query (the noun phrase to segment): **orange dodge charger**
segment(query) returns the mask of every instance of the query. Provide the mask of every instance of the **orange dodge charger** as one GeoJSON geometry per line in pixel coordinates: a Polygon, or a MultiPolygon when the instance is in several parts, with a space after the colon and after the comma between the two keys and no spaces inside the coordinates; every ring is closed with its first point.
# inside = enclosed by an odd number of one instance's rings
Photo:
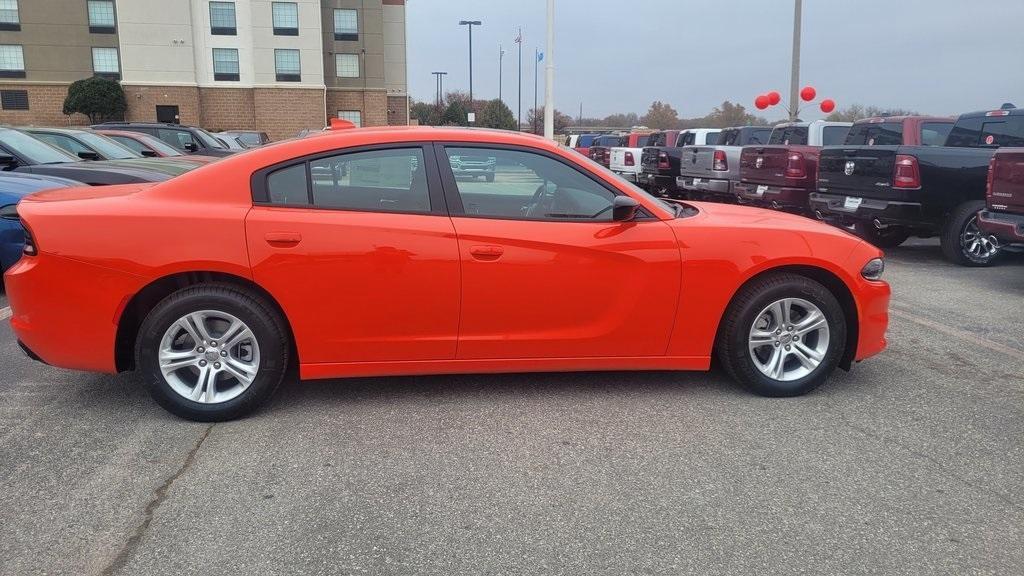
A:
{"type": "Polygon", "coordinates": [[[71,188],[36,193],[17,207],[27,236],[24,257],[5,274],[14,330],[27,355],[57,367],[104,372],[140,371],[154,399],[171,412],[189,419],[213,421],[244,416],[268,399],[294,367],[301,378],[457,373],[605,370],[708,370],[713,354],[732,377],[756,393],[773,396],[801,395],[820,385],[837,366],[845,368],[884,349],[890,287],[880,279],[885,264],[878,249],[841,230],[801,217],[734,205],[662,202],[579,154],[538,137],[509,132],[450,128],[333,129],[230,157],[159,184],[71,188]]]}

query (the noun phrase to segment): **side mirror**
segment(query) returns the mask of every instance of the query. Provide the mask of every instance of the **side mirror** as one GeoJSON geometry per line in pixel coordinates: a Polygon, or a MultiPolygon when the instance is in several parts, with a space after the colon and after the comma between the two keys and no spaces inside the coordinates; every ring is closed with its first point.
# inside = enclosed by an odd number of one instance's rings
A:
{"type": "Polygon", "coordinates": [[[143,149],[139,152],[143,157],[147,157],[151,158],[159,156],[155,153],[157,152],[151,149],[143,149]]]}
{"type": "Polygon", "coordinates": [[[0,167],[5,168],[13,168],[18,166],[18,162],[13,155],[5,154],[0,154],[0,167]]]}
{"type": "Polygon", "coordinates": [[[191,142],[184,144],[184,149],[189,152],[192,153],[198,152],[199,148],[198,145],[192,142],[191,142]]]}
{"type": "Polygon", "coordinates": [[[93,161],[100,160],[100,157],[98,153],[94,151],[81,151],[77,154],[80,159],[89,161],[93,161]]]}
{"type": "Polygon", "coordinates": [[[613,199],[612,218],[613,221],[630,221],[634,219],[639,208],[639,203],[634,199],[628,196],[622,195],[618,195],[613,199]]]}

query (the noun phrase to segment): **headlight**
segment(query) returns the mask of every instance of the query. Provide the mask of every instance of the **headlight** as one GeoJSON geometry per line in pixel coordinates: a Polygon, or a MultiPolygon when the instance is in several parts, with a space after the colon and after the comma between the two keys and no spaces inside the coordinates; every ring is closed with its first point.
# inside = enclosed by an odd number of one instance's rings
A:
{"type": "Polygon", "coordinates": [[[885,268],[885,263],[883,258],[874,258],[867,262],[861,271],[862,276],[866,279],[874,281],[880,280],[885,268]]]}

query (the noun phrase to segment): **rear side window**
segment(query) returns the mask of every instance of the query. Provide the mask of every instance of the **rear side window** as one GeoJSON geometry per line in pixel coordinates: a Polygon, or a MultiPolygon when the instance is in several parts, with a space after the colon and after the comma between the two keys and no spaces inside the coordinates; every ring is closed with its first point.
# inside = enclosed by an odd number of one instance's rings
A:
{"type": "Polygon", "coordinates": [[[651,135],[649,139],[647,146],[656,147],[666,146],[666,140],[667,134],[662,132],[663,133],[656,133],[651,135]]]}
{"type": "Polygon", "coordinates": [[[868,123],[856,124],[851,128],[845,141],[845,145],[858,146],[882,146],[901,145],[903,141],[903,122],[887,122],[885,123],[868,123]]]}
{"type": "Polygon", "coordinates": [[[950,132],[945,146],[966,147],[981,147],[1020,146],[1024,145],[1024,116],[982,116],[970,118],[959,119],[950,132]]]}
{"type": "Polygon", "coordinates": [[[945,145],[946,140],[953,126],[953,123],[931,122],[927,122],[921,124],[921,144],[925,146],[941,146],[945,145]]]}
{"type": "Polygon", "coordinates": [[[267,179],[268,196],[270,203],[281,205],[305,205],[309,203],[308,176],[306,162],[272,172],[267,179]]]}
{"type": "Polygon", "coordinates": [[[430,212],[429,190],[422,150],[418,148],[406,149],[392,149],[350,153],[314,160],[309,163],[312,180],[312,192],[314,204],[318,207],[347,210],[426,213],[430,212]]]}
{"type": "Polygon", "coordinates": [[[695,139],[696,135],[693,133],[685,133],[679,135],[677,139],[676,147],[680,147],[692,145],[695,143],[695,139]]]}
{"type": "Polygon", "coordinates": [[[789,126],[785,127],[779,127],[773,130],[769,140],[769,144],[776,145],[806,145],[808,140],[808,127],[804,126],[789,126]]]}
{"type": "Polygon", "coordinates": [[[706,134],[705,143],[707,145],[713,145],[717,144],[719,138],[721,133],[719,131],[714,133],[710,133],[706,134]]]}
{"type": "Polygon", "coordinates": [[[723,130],[719,135],[718,143],[724,146],[730,146],[737,145],[741,135],[741,130],[723,130]]]}
{"type": "Polygon", "coordinates": [[[828,126],[823,129],[822,145],[826,146],[835,145],[841,145],[846,139],[849,132],[849,127],[843,126],[828,126]]]}

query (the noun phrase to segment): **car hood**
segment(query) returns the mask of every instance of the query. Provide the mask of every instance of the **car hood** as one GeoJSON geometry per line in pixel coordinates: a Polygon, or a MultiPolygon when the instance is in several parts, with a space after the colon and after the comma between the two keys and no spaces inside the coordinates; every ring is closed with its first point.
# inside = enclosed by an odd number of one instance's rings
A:
{"type": "Polygon", "coordinates": [[[768,230],[782,230],[848,238],[860,242],[859,238],[839,228],[809,218],[772,210],[738,205],[687,201],[686,204],[698,209],[698,214],[690,218],[679,218],[669,221],[673,226],[688,227],[688,220],[695,219],[703,226],[713,226],[723,228],[761,229],[768,230]]]}

